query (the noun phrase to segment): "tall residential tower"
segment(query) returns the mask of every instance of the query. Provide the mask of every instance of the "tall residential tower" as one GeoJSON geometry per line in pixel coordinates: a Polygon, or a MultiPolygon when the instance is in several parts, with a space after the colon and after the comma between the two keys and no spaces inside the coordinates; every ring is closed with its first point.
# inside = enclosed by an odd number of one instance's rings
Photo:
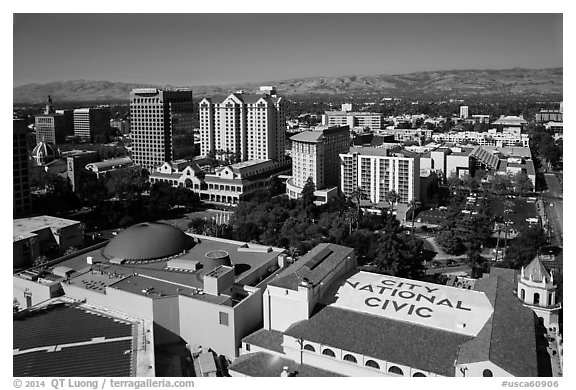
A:
{"type": "Polygon", "coordinates": [[[236,155],[238,161],[271,159],[279,162],[284,161],[285,129],[286,125],[284,100],[276,95],[275,87],[260,87],[260,94],[248,94],[238,91],[225,97],[216,98],[205,98],[199,103],[201,138],[201,155],[206,156],[212,153],[220,156],[232,153],[236,155]]]}
{"type": "Polygon", "coordinates": [[[131,135],[133,142],[133,149],[132,158],[135,163],[151,171],[154,168],[166,162],[181,159],[192,158],[194,145],[193,122],[193,97],[191,89],[161,90],[154,88],[143,88],[131,90],[130,97],[131,135]]]}

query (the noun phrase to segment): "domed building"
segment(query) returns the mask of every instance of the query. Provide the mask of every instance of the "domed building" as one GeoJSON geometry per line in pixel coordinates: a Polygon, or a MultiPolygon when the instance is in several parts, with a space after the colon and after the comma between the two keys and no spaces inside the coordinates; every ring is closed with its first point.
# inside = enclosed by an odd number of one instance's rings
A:
{"type": "Polygon", "coordinates": [[[37,166],[42,166],[53,161],[57,155],[55,150],[53,146],[49,143],[42,141],[35,146],[32,152],[32,158],[34,159],[37,166]]]}
{"type": "Polygon", "coordinates": [[[146,222],[134,225],[121,232],[107,244],[103,251],[103,255],[108,259],[122,259],[128,261],[137,261],[139,262],[163,259],[182,253],[190,249],[195,244],[192,238],[179,229],[163,223],[146,222]]]}

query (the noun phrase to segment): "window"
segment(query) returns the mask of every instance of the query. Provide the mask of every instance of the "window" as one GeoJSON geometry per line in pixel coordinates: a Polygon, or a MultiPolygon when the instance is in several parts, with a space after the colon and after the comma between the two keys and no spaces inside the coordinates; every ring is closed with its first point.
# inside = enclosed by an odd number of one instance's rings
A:
{"type": "Polygon", "coordinates": [[[533,301],[534,305],[538,305],[540,302],[540,297],[539,293],[534,293],[534,299],[533,301]]]}
{"type": "Polygon", "coordinates": [[[391,366],[388,370],[389,373],[391,373],[399,375],[404,375],[403,371],[398,367],[396,366],[391,366]]]}
{"type": "Polygon", "coordinates": [[[484,370],[483,371],[483,377],[493,377],[493,374],[491,370],[487,369],[486,369],[484,370]]]}
{"type": "Polygon", "coordinates": [[[250,344],[246,343],[245,345],[245,349],[246,351],[250,351],[250,344]]]}
{"type": "Polygon", "coordinates": [[[316,352],[314,347],[312,345],[308,344],[307,344],[305,345],[304,345],[303,349],[308,351],[315,352],[316,352]]]}
{"type": "Polygon", "coordinates": [[[228,326],[228,313],[223,312],[219,312],[219,323],[222,325],[228,326]]]}
{"type": "Polygon", "coordinates": [[[422,373],[418,372],[417,372],[413,374],[413,377],[425,377],[427,376],[422,373]]]}
{"type": "Polygon", "coordinates": [[[368,360],[367,362],[366,360],[365,366],[377,369],[380,369],[380,367],[378,363],[372,360],[368,360]]]}
{"type": "Polygon", "coordinates": [[[343,360],[348,361],[353,363],[357,363],[357,359],[352,355],[350,354],[346,354],[343,358],[343,360]]]}
{"type": "Polygon", "coordinates": [[[524,300],[525,300],[525,290],[523,289],[521,289],[521,299],[524,300]]]}
{"type": "Polygon", "coordinates": [[[330,349],[324,349],[322,353],[324,355],[332,357],[335,357],[335,353],[330,349]]]}

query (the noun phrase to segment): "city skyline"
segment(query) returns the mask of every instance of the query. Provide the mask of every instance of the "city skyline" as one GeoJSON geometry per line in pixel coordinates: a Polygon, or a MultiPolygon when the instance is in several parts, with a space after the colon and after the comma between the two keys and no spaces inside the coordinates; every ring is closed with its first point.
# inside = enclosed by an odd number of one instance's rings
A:
{"type": "Polygon", "coordinates": [[[465,69],[551,68],[563,66],[562,14],[14,14],[13,34],[14,62],[13,86],[79,79],[137,83],[151,83],[181,86],[216,85],[307,77],[355,75],[400,74],[422,71],[465,69]],[[43,39],[48,31],[50,43],[43,39]]]}

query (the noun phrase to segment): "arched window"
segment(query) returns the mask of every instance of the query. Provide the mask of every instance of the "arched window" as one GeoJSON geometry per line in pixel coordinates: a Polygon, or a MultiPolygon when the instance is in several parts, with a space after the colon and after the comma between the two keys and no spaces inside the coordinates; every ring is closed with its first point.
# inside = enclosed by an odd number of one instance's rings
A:
{"type": "Polygon", "coordinates": [[[335,353],[330,349],[324,349],[322,353],[324,355],[332,357],[335,357],[335,353]]]}
{"type": "Polygon", "coordinates": [[[396,366],[391,366],[388,370],[389,373],[391,373],[399,375],[404,375],[403,371],[398,367],[396,366]]]}
{"type": "Polygon", "coordinates": [[[426,375],[422,373],[418,372],[417,372],[413,374],[413,377],[426,377],[426,375]]]}
{"type": "Polygon", "coordinates": [[[491,370],[487,369],[486,369],[484,370],[483,371],[483,377],[493,377],[493,374],[491,370]]]}
{"type": "Polygon", "coordinates": [[[316,352],[314,347],[313,346],[309,344],[305,344],[303,348],[305,350],[313,352],[316,352]]]}
{"type": "Polygon", "coordinates": [[[352,355],[350,354],[346,354],[343,358],[343,360],[348,361],[353,363],[357,363],[357,359],[352,355]]]}
{"type": "Polygon", "coordinates": [[[524,300],[525,300],[525,290],[523,289],[521,289],[521,299],[524,300]]]}
{"type": "Polygon", "coordinates": [[[377,369],[380,369],[380,367],[378,363],[372,360],[368,360],[367,362],[366,360],[365,366],[377,369]]]}
{"type": "Polygon", "coordinates": [[[534,305],[538,305],[540,302],[540,297],[539,293],[534,293],[534,297],[533,301],[534,305]]]}

